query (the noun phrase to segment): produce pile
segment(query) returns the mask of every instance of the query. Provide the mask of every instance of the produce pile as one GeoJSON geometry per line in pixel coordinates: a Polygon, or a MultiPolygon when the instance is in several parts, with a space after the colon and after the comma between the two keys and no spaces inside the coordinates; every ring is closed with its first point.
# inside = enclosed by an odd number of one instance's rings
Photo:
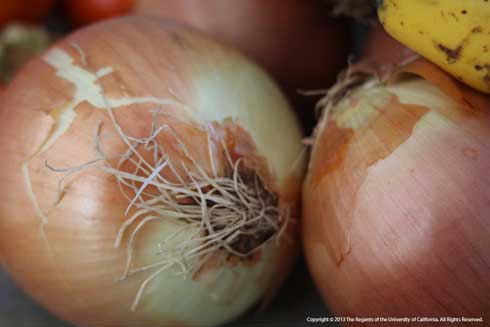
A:
{"type": "Polygon", "coordinates": [[[329,310],[344,326],[382,326],[380,318],[391,319],[389,326],[441,326],[448,318],[457,323],[485,325],[490,321],[490,121],[490,2],[446,0],[335,1],[331,0],[40,0],[32,1],[0,1],[0,154],[3,160],[0,175],[0,260],[14,281],[45,308],[62,320],[82,326],[211,326],[229,323],[255,308],[265,309],[283,284],[301,252],[304,256],[308,269],[329,310]],[[360,52],[353,54],[352,24],[365,24],[370,28],[360,52]]]}

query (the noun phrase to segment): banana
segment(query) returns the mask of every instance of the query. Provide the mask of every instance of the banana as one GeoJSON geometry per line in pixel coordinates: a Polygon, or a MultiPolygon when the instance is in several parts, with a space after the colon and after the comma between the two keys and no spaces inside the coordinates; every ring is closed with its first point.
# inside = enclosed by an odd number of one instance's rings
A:
{"type": "Polygon", "coordinates": [[[490,0],[378,0],[378,16],[386,31],[393,37],[408,47],[430,60],[455,77],[476,89],[486,93],[490,93],[490,0]]]}

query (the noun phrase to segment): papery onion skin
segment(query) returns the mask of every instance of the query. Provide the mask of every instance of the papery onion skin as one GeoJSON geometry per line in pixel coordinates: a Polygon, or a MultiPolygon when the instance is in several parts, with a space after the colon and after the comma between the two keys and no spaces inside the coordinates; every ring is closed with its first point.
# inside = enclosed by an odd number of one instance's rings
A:
{"type": "MultiPolygon", "coordinates": [[[[244,132],[240,132],[232,145],[247,158],[261,158],[263,172],[258,173],[271,192],[277,193],[280,208],[288,208],[294,217],[298,200],[303,159],[300,128],[286,101],[275,85],[262,71],[239,54],[197,33],[168,22],[147,18],[123,18],[93,25],[78,31],[61,41],[42,56],[26,65],[13,81],[2,98],[0,154],[2,152],[0,219],[0,251],[6,268],[17,283],[45,307],[62,319],[81,325],[125,325],[129,326],[166,325],[176,326],[217,324],[235,318],[260,300],[269,300],[288,272],[297,251],[296,233],[297,225],[291,224],[285,235],[291,242],[268,242],[256,259],[223,266],[210,265],[198,278],[177,276],[166,271],[148,284],[135,311],[130,310],[136,293],[150,272],[139,273],[121,281],[127,254],[125,246],[115,248],[114,243],[129,203],[119,190],[114,176],[95,169],[83,170],[72,178],[60,201],[56,203],[60,174],[50,170],[47,165],[60,168],[73,167],[86,163],[96,156],[94,139],[96,127],[101,121],[100,134],[101,147],[111,154],[120,154],[126,150],[109,118],[102,95],[111,100],[115,117],[125,132],[136,137],[147,137],[151,134],[152,110],[159,107],[155,99],[172,99],[184,106],[167,106],[168,122],[201,162],[205,171],[211,168],[205,157],[208,141],[200,126],[212,123],[236,122],[244,132]],[[117,108],[117,99],[124,99],[130,105],[117,108]]],[[[155,242],[172,230],[171,224],[147,224],[138,237],[136,259],[140,263],[155,260],[155,242]]],[[[181,153],[175,139],[159,139],[175,150],[174,159],[181,153]]]]}
{"type": "MultiPolygon", "coordinates": [[[[455,81],[431,63],[419,60],[391,75],[387,82],[376,85],[367,83],[340,100],[322,120],[317,128],[310,164],[303,190],[303,232],[304,248],[310,270],[329,308],[338,316],[377,317],[474,317],[488,321],[490,309],[490,227],[488,214],[490,210],[490,149],[488,142],[490,135],[490,102],[488,98],[455,81]]],[[[390,326],[407,325],[402,323],[389,322],[390,326]]],[[[423,324],[439,326],[441,322],[423,324]]],[[[363,325],[378,326],[377,322],[363,325]]]]}
{"type": "Polygon", "coordinates": [[[270,73],[291,93],[296,93],[298,89],[322,88],[334,81],[336,74],[345,65],[348,52],[348,36],[346,24],[340,20],[332,21],[320,0],[236,0],[232,1],[224,0],[184,0],[139,0],[133,13],[169,18],[192,26],[236,47],[254,59],[270,73]]]}

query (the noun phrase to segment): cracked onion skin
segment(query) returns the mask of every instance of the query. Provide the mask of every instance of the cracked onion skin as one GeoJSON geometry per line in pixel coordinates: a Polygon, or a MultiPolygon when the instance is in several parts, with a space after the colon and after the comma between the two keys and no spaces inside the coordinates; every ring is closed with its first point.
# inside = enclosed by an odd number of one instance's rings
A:
{"type": "MultiPolygon", "coordinates": [[[[488,172],[490,165],[490,102],[489,98],[459,83],[429,62],[418,60],[394,72],[382,82],[366,82],[340,99],[317,126],[310,164],[303,188],[303,225],[302,236],[309,269],[327,304],[335,315],[356,317],[476,317],[488,322],[490,309],[490,176],[488,172]]],[[[390,326],[405,326],[406,323],[389,322],[390,326]]],[[[422,325],[439,326],[441,322],[422,325]]],[[[380,323],[363,323],[374,327],[380,323]]]]}
{"type": "MultiPolygon", "coordinates": [[[[289,271],[297,250],[297,224],[289,224],[283,239],[266,243],[253,259],[231,260],[219,265],[211,261],[199,273],[186,277],[165,270],[148,283],[135,310],[130,310],[137,291],[153,270],[136,273],[121,281],[127,258],[127,235],[123,238],[121,247],[115,247],[115,240],[125,217],[128,200],[121,194],[114,176],[97,169],[80,170],[68,179],[62,197],[58,199],[58,181],[62,175],[47,167],[66,168],[84,164],[96,157],[94,133],[100,123],[100,147],[114,156],[127,150],[108,116],[107,104],[111,106],[116,120],[125,133],[134,137],[145,138],[151,134],[153,111],[162,110],[163,116],[205,171],[212,170],[206,150],[215,151],[224,143],[233,156],[239,156],[253,168],[269,192],[277,197],[277,209],[287,209],[296,218],[303,162],[300,127],[287,102],[271,79],[256,66],[237,52],[193,31],[172,23],[150,18],[127,17],[96,24],[71,34],[22,69],[2,96],[0,152],[2,156],[0,203],[0,251],[5,268],[23,289],[46,308],[62,319],[83,326],[123,325],[128,326],[162,326],[213,325],[233,319],[260,302],[269,301],[289,271]],[[230,125],[223,139],[218,128],[211,144],[207,132],[210,124],[220,127],[230,125]]],[[[146,224],[136,238],[134,264],[153,263],[156,255],[155,242],[172,231],[172,225],[162,221],[146,224]]],[[[182,154],[175,139],[164,133],[158,141],[166,144],[173,160],[177,163],[182,154]]],[[[225,164],[223,156],[215,157],[218,172],[225,164]]]]}

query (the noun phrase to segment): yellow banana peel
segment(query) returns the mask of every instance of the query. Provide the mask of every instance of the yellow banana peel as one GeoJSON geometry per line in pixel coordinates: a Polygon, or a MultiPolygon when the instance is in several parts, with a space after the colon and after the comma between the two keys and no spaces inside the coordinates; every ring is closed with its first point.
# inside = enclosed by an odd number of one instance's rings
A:
{"type": "Polygon", "coordinates": [[[393,37],[408,47],[427,58],[458,79],[478,90],[490,94],[490,0],[379,0],[378,16],[386,31],[393,37]]]}

